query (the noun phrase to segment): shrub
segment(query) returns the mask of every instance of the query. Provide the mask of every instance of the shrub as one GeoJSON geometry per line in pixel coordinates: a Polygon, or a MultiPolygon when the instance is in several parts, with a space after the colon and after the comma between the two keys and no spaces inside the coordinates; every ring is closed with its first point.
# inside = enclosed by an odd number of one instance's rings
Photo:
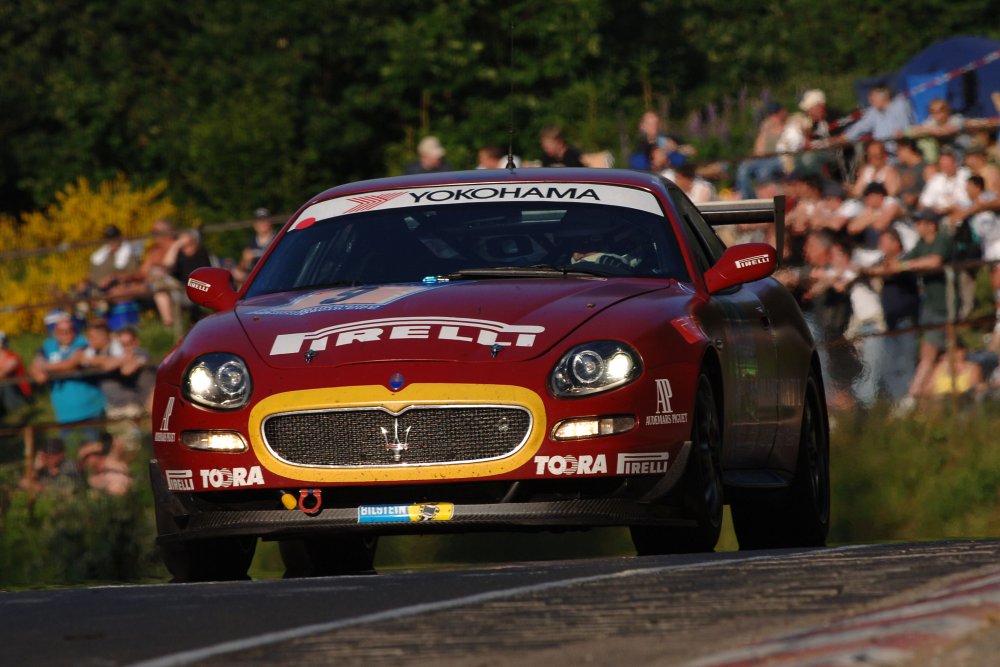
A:
{"type": "Polygon", "coordinates": [[[88,274],[89,257],[107,225],[116,224],[127,238],[146,235],[157,218],[176,215],[176,207],[162,195],[167,187],[165,181],[143,189],[134,189],[123,176],[101,183],[94,189],[84,177],[66,186],[62,192],[56,194],[56,201],[44,210],[25,214],[18,220],[0,216],[0,247],[7,251],[29,251],[41,248],[66,247],[66,251],[4,259],[0,263],[0,282],[6,290],[0,314],[0,329],[10,334],[41,330],[46,308],[17,309],[21,307],[59,301],[88,274]]]}

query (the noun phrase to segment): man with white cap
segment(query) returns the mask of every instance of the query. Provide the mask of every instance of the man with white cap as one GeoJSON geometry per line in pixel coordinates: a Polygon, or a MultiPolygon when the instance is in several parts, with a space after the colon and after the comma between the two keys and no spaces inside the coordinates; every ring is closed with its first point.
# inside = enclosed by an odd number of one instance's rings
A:
{"type": "Polygon", "coordinates": [[[423,138],[417,146],[418,160],[406,165],[405,174],[418,174],[451,171],[452,167],[444,159],[446,152],[437,136],[430,135],[423,138]]]}
{"type": "MultiPolygon", "coordinates": [[[[826,147],[833,143],[830,139],[840,134],[844,128],[831,127],[831,123],[841,116],[839,112],[829,109],[824,91],[820,89],[809,89],[803,94],[799,103],[799,109],[806,114],[811,123],[811,128],[806,143],[806,149],[814,149],[826,147]]],[[[821,171],[826,171],[831,178],[842,181],[846,173],[846,164],[852,160],[853,148],[849,145],[838,147],[843,153],[822,152],[804,154],[801,159],[804,165],[815,169],[819,167],[821,171]]]]}

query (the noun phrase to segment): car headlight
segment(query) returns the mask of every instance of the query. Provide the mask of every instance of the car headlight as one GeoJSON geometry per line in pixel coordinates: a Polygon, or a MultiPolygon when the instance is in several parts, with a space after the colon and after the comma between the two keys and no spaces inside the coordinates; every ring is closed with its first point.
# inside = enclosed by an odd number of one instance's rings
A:
{"type": "Polygon", "coordinates": [[[575,397],[597,393],[625,385],[634,380],[640,375],[642,369],[640,356],[632,347],[622,342],[610,340],[601,340],[579,345],[573,348],[562,357],[553,370],[550,379],[550,388],[557,397],[575,397]]]}
{"type": "Polygon", "coordinates": [[[194,403],[207,407],[219,409],[237,409],[246,405],[252,392],[252,383],[250,374],[244,361],[238,356],[227,353],[212,353],[198,357],[191,365],[184,376],[183,387],[183,395],[194,403]]]}

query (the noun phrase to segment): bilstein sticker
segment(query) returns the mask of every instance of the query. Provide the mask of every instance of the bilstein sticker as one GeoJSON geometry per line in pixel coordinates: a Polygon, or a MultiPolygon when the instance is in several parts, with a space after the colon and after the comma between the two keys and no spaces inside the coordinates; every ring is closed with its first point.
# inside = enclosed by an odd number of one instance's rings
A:
{"type": "Polygon", "coordinates": [[[454,505],[450,503],[424,503],[420,504],[400,505],[367,505],[358,507],[358,523],[386,523],[436,521],[448,521],[454,518],[454,505]]]}

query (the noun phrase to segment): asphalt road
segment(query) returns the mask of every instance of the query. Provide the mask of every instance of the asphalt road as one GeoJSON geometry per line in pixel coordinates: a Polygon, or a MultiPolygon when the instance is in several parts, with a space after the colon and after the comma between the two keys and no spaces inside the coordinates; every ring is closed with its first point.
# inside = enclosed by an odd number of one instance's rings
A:
{"type": "Polygon", "coordinates": [[[804,551],[761,552],[507,564],[350,577],[206,584],[104,587],[0,594],[0,663],[12,665],[324,665],[499,665],[630,664],[724,666],[763,664],[924,664],[950,654],[978,666],[975,642],[996,647],[994,625],[1000,618],[1000,540],[845,547],[804,551]]]}

